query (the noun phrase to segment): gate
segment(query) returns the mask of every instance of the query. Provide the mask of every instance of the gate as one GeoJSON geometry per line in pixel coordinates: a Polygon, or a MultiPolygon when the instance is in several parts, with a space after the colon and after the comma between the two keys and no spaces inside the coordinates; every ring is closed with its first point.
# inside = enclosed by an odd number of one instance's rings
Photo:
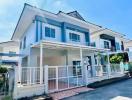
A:
{"type": "Polygon", "coordinates": [[[48,88],[49,92],[54,92],[68,89],[82,86],[84,85],[82,72],[82,66],[48,66],[48,88]]]}

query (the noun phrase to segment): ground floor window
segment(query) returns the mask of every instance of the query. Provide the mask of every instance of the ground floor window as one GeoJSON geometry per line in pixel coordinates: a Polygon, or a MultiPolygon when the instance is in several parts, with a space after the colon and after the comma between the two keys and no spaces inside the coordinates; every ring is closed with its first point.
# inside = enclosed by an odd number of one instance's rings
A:
{"type": "Polygon", "coordinates": [[[73,75],[75,76],[82,75],[81,65],[81,61],[73,61],[73,75]]]}

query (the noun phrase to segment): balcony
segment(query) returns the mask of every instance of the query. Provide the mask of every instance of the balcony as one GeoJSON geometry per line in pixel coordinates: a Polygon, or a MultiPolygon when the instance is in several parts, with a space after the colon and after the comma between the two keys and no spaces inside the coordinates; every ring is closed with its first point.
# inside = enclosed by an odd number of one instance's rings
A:
{"type": "Polygon", "coordinates": [[[113,46],[111,46],[110,49],[113,53],[114,52],[116,51],[116,48],[113,46]]]}
{"type": "Polygon", "coordinates": [[[87,42],[86,44],[87,46],[96,47],[96,43],[94,42],[90,42],[92,43],[87,42]]]}

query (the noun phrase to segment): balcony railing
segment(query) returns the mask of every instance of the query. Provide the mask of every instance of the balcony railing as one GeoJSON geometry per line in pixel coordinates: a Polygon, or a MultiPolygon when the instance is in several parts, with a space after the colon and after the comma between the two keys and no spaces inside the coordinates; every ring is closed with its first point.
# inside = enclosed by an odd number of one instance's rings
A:
{"type": "Polygon", "coordinates": [[[113,45],[112,47],[111,45],[110,50],[114,52],[115,50],[116,52],[116,49],[113,45]]]}
{"type": "Polygon", "coordinates": [[[96,43],[94,42],[88,43],[90,42],[86,42],[86,45],[89,46],[96,47],[96,43]]]}

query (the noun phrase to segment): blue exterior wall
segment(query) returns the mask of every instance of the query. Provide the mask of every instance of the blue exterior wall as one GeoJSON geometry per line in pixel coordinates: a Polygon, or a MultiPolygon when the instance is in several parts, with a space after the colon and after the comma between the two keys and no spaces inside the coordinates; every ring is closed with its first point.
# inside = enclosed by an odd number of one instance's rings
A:
{"type": "Polygon", "coordinates": [[[56,26],[61,28],[61,32],[62,36],[61,35],[62,40],[61,38],[62,42],[66,42],[66,29],[69,29],[75,31],[81,32],[85,34],[85,41],[87,46],[90,42],[90,37],[89,30],[85,28],[83,28],[79,26],[75,25],[65,22],[60,22],[52,19],[46,18],[39,16],[36,15],[35,17],[36,25],[36,42],[38,42],[38,37],[39,35],[37,34],[40,34],[40,39],[42,39],[42,23],[48,23],[48,24],[56,26]],[[38,21],[41,22],[40,29],[40,33],[38,33],[38,21]]]}

